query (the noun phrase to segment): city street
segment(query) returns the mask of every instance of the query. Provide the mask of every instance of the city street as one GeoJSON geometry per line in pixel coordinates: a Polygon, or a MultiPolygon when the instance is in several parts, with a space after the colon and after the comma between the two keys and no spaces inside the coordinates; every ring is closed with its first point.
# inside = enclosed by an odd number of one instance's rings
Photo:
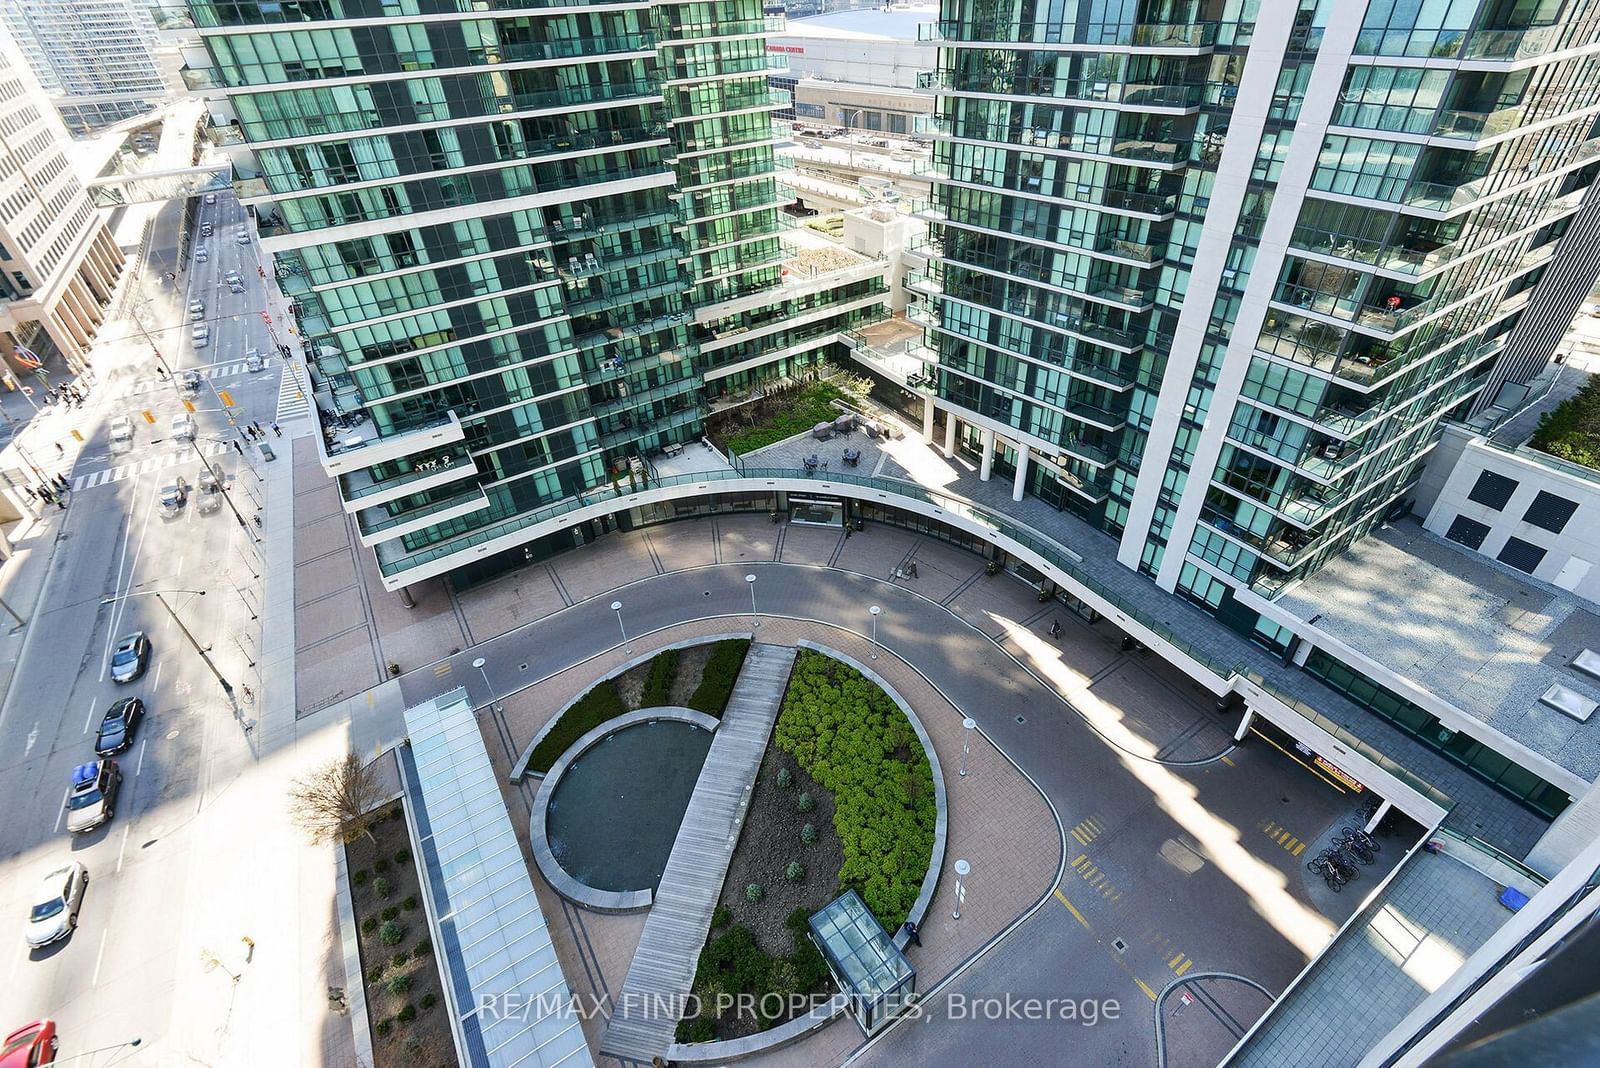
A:
{"type": "Polygon", "coordinates": [[[206,1061],[184,1017],[197,1006],[189,989],[204,981],[228,986],[244,957],[238,937],[213,947],[220,964],[209,968],[194,949],[196,928],[214,911],[209,863],[217,842],[241,831],[220,821],[215,801],[254,765],[246,723],[263,687],[257,672],[262,565],[254,519],[264,499],[262,459],[229,423],[218,390],[231,393],[236,420],[255,419],[266,428],[276,416],[282,366],[261,313],[268,303],[253,233],[248,246],[234,240],[245,213],[230,194],[217,194],[217,204],[197,206],[197,221],[213,224],[209,262],[177,264],[182,203],[167,204],[156,218],[142,275],[130,280],[124,320],[108,321],[92,360],[97,381],[85,405],[20,432],[34,456],[56,460],[58,436],[66,458],[45,468],[67,474],[75,488],[11,689],[0,707],[0,775],[9,804],[0,836],[0,962],[8,1026],[50,1015],[61,1027],[63,1056],[140,1038],[143,1063],[206,1061]],[[132,745],[117,757],[124,777],[112,820],[85,835],[68,835],[62,806],[74,766],[91,758],[100,716],[121,696],[142,696],[148,709],[132,745]],[[172,439],[171,419],[183,410],[178,385],[158,374],[149,344],[130,322],[141,317],[172,373],[195,368],[208,376],[194,399],[197,440],[232,501],[208,515],[198,514],[195,494],[172,519],[161,515],[158,493],[180,476],[193,488],[203,468],[195,446],[172,439]],[[78,927],[69,939],[29,952],[21,934],[40,874],[71,858],[86,864],[90,879],[78,927]],[[108,678],[109,651],[118,636],[141,630],[149,635],[154,650],[147,675],[121,687],[108,678]],[[205,300],[211,344],[195,348],[186,308],[194,297],[205,300]],[[133,445],[112,448],[108,424],[118,415],[133,418],[133,445]],[[265,371],[246,375],[241,361],[251,346],[271,357],[265,371]],[[233,295],[222,279],[232,269],[244,278],[245,292],[233,295]],[[182,630],[210,652],[214,673],[182,630]],[[235,707],[215,674],[233,686],[235,707]],[[153,595],[159,590],[181,623],[153,595]]]}

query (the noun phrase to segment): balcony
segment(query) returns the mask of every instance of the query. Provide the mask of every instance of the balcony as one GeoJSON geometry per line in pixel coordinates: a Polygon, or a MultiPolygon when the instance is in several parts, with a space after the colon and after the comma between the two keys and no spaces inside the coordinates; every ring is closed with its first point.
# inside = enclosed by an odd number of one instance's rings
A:
{"type": "Polygon", "coordinates": [[[431,451],[412,462],[408,469],[397,474],[375,479],[368,468],[357,468],[337,477],[345,511],[352,514],[364,509],[472,477],[480,472],[463,443],[431,451]]]}
{"type": "Polygon", "coordinates": [[[1566,36],[1582,28],[1582,24],[1564,24],[1508,29],[1482,29],[1473,33],[1467,43],[1465,58],[1507,61],[1511,62],[1538,57],[1568,46],[1566,36]]]}
{"type": "Polygon", "coordinates": [[[648,389],[624,394],[591,404],[590,414],[596,417],[602,417],[693,392],[700,388],[700,381],[696,378],[685,378],[674,382],[648,389]]]}
{"type": "Polygon", "coordinates": [[[943,20],[918,24],[918,41],[944,43],[1052,44],[1118,46],[1145,48],[1193,49],[1208,48],[1216,43],[1220,23],[1112,23],[1084,24],[1076,22],[1028,21],[985,22],[972,20],[943,20]]]}
{"type": "Polygon", "coordinates": [[[472,485],[464,491],[420,507],[392,513],[382,506],[364,508],[355,513],[360,541],[363,545],[370,546],[396,539],[434,525],[475,513],[489,507],[491,500],[480,485],[472,485]]]}
{"type": "Polygon", "coordinates": [[[642,418],[630,425],[602,433],[599,438],[600,447],[608,450],[626,446],[652,434],[665,432],[698,422],[703,418],[703,407],[697,403],[657,418],[642,418]]]}
{"type": "Polygon", "coordinates": [[[217,91],[225,88],[220,69],[213,67],[191,67],[186,65],[178,71],[186,89],[191,92],[203,93],[209,91],[217,91]]]}
{"type": "Polygon", "coordinates": [[[1434,132],[1436,136],[1474,140],[1489,138],[1513,131],[1522,125],[1526,109],[1520,105],[1486,111],[1462,110],[1448,110],[1441,112],[1434,132]]]}
{"type": "Polygon", "coordinates": [[[205,133],[207,138],[214,146],[221,147],[241,146],[247,143],[242,129],[236,124],[215,124],[206,126],[205,133]]]}
{"type": "Polygon", "coordinates": [[[379,436],[375,426],[369,421],[354,428],[341,429],[325,423],[319,439],[323,444],[321,460],[325,471],[331,476],[343,475],[407,456],[425,452],[463,441],[465,435],[457,414],[452,411],[406,430],[379,436]]]}

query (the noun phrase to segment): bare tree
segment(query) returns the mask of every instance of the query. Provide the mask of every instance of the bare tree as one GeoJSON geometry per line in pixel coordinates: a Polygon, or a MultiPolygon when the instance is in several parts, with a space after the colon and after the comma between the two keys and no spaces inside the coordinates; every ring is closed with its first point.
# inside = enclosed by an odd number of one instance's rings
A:
{"type": "Polygon", "coordinates": [[[363,836],[375,842],[369,827],[377,813],[375,809],[382,799],[375,775],[355,754],[333,760],[305,778],[294,781],[289,794],[291,815],[315,843],[333,842],[348,843],[363,836]]]}

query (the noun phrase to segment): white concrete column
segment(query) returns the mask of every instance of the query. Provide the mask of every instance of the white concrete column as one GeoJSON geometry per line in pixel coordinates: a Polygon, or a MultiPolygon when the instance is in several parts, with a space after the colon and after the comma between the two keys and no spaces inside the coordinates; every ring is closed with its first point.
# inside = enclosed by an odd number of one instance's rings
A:
{"type": "Polygon", "coordinates": [[[923,437],[926,444],[932,445],[934,438],[935,405],[932,395],[925,395],[924,399],[923,420],[923,437]]]}
{"type": "Polygon", "coordinates": [[[991,478],[993,458],[996,447],[996,433],[991,429],[984,429],[982,432],[981,443],[980,481],[987,481],[991,478]]]}
{"type": "Polygon", "coordinates": [[[1233,737],[1236,742],[1242,742],[1252,724],[1255,713],[1254,709],[1247,708],[1239,726],[1234,733],[1233,737]]]}
{"type": "Polygon", "coordinates": [[[954,409],[947,411],[944,441],[944,451],[947,458],[953,458],[955,454],[955,444],[957,425],[957,420],[954,409]]]}
{"type": "Polygon", "coordinates": [[[1018,454],[1013,490],[1013,500],[1019,502],[1023,500],[1031,452],[1030,447],[1021,442],[1017,442],[1018,454]]]}
{"type": "Polygon", "coordinates": [[[1363,829],[1369,834],[1375,831],[1392,807],[1392,803],[1385,798],[1381,803],[1374,815],[1367,823],[1363,829]]]}

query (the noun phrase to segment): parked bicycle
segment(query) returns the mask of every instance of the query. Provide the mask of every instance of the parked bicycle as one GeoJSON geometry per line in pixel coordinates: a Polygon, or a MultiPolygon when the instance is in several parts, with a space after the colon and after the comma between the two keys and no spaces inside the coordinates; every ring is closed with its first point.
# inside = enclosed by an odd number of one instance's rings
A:
{"type": "Polygon", "coordinates": [[[1381,845],[1373,835],[1362,829],[1347,827],[1343,827],[1340,832],[1342,837],[1347,837],[1360,842],[1367,848],[1375,853],[1381,851],[1381,845]]]}
{"type": "Polygon", "coordinates": [[[1339,892],[1347,880],[1337,866],[1324,854],[1320,854],[1307,863],[1308,870],[1320,875],[1324,878],[1326,885],[1335,892],[1339,892]]]}
{"type": "Polygon", "coordinates": [[[1339,850],[1364,866],[1371,865],[1375,859],[1374,853],[1355,837],[1342,836],[1334,840],[1334,845],[1339,850]]]}

